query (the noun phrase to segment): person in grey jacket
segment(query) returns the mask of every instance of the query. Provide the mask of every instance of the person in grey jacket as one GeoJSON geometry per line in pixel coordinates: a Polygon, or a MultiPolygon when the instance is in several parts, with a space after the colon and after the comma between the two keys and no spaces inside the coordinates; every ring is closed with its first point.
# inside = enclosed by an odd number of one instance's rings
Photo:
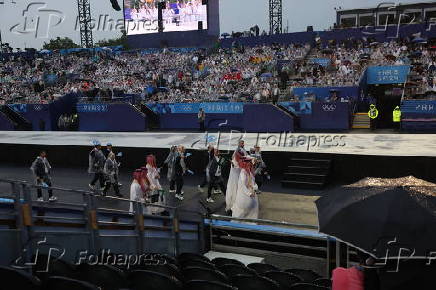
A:
{"type": "Polygon", "coordinates": [[[177,154],[177,146],[172,146],[169,154],[164,162],[168,169],[167,174],[167,178],[169,182],[170,186],[169,192],[172,193],[176,192],[175,188],[176,183],[175,172],[175,162],[177,154]]]}
{"type": "Polygon", "coordinates": [[[121,197],[123,196],[120,193],[118,183],[118,179],[119,165],[115,158],[115,154],[113,152],[109,152],[107,160],[106,158],[104,169],[104,173],[106,178],[106,182],[105,186],[103,190],[103,195],[106,195],[111,186],[113,186],[116,196],[121,197]]]}
{"type": "Polygon", "coordinates": [[[90,174],[94,174],[94,176],[92,180],[89,185],[89,186],[91,190],[95,190],[95,184],[98,180],[100,184],[100,188],[104,191],[105,185],[104,168],[106,160],[102,151],[100,142],[96,141],[94,144],[94,147],[89,154],[89,166],[88,171],[90,174]]]}
{"type": "MultiPolygon", "coordinates": [[[[49,162],[45,151],[41,151],[32,164],[30,168],[34,175],[35,179],[35,184],[39,186],[50,187],[52,186],[51,175],[50,177],[51,170],[51,166],[49,162]]],[[[42,193],[42,189],[38,187],[37,192],[37,201],[43,201],[42,193]]],[[[57,199],[53,194],[52,190],[50,189],[48,190],[49,196],[49,201],[52,202],[56,201],[57,199]]]]}

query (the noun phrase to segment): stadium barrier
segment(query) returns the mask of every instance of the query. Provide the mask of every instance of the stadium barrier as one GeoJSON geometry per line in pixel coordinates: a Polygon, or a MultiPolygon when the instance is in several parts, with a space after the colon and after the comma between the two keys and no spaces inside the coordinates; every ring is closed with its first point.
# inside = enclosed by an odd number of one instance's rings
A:
{"type": "Polygon", "coordinates": [[[319,233],[317,225],[298,224],[281,221],[275,221],[259,219],[245,219],[213,214],[209,214],[205,221],[210,243],[208,247],[214,251],[222,251],[229,252],[236,251],[241,248],[252,250],[268,255],[269,252],[284,257],[292,257],[292,263],[295,263],[294,267],[299,267],[298,263],[302,258],[306,267],[311,268],[323,276],[330,277],[332,269],[339,267],[348,267],[351,260],[350,256],[354,254],[354,250],[350,247],[332,237],[319,233]]]}
{"type": "Polygon", "coordinates": [[[337,92],[338,98],[342,98],[355,101],[358,99],[360,92],[360,87],[349,86],[351,87],[302,87],[293,89],[293,95],[299,96],[300,100],[304,99],[306,95],[315,95],[316,101],[323,102],[327,100],[331,96],[332,92],[337,92]]]}
{"type": "Polygon", "coordinates": [[[14,131],[15,129],[15,124],[2,112],[0,112],[0,131],[14,131]]]}
{"type": "Polygon", "coordinates": [[[198,115],[199,108],[203,108],[206,114],[205,125],[206,129],[211,130],[237,130],[249,132],[294,132],[294,122],[293,117],[286,112],[271,104],[230,103],[177,103],[173,104],[147,104],[149,108],[159,115],[161,129],[174,129],[199,130],[198,115]]]}
{"type": "Polygon", "coordinates": [[[401,110],[402,114],[401,123],[402,130],[409,131],[421,131],[436,132],[436,100],[404,100],[401,104],[401,110]]]}
{"type": "Polygon", "coordinates": [[[273,35],[259,36],[232,38],[221,39],[221,46],[224,48],[230,48],[236,43],[244,46],[253,47],[261,45],[284,44],[307,44],[314,44],[315,40],[316,34],[315,32],[296,32],[294,33],[275,34],[273,35]]]}
{"type": "Polygon", "coordinates": [[[335,40],[336,42],[340,42],[351,39],[361,39],[372,38],[379,42],[390,42],[391,40],[400,39],[408,37],[413,37],[414,34],[420,33],[421,37],[428,38],[436,37],[436,30],[433,23],[430,21],[426,23],[414,24],[399,25],[377,26],[378,27],[368,26],[356,28],[338,29],[327,31],[318,31],[317,34],[320,38],[323,45],[328,45],[331,40],[335,40]]]}
{"type": "Polygon", "coordinates": [[[77,110],[79,121],[79,131],[92,132],[144,132],[147,128],[147,119],[145,115],[130,103],[111,104],[101,103],[77,103],[77,110]]]}
{"type": "Polygon", "coordinates": [[[299,122],[301,131],[302,130],[312,131],[317,130],[349,130],[351,125],[351,118],[350,114],[352,107],[352,102],[312,102],[312,113],[310,114],[302,115],[299,122]]]}
{"type": "Polygon", "coordinates": [[[51,131],[53,130],[51,118],[50,105],[48,104],[10,104],[9,107],[13,110],[18,113],[31,123],[33,131],[51,131]]]}

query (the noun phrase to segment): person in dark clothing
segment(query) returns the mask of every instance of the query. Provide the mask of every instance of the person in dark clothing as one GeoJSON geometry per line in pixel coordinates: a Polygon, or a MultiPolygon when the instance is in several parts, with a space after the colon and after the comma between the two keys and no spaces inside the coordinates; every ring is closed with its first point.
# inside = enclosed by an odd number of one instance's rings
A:
{"type": "Polygon", "coordinates": [[[208,189],[208,195],[207,202],[211,203],[215,202],[214,201],[211,196],[213,186],[219,186],[222,192],[225,193],[226,191],[226,186],[224,185],[224,181],[222,177],[222,168],[224,164],[225,160],[221,158],[220,153],[218,149],[214,149],[214,156],[210,162],[209,174],[210,178],[208,189]]]}
{"type": "Polygon", "coordinates": [[[170,187],[169,192],[172,193],[176,192],[175,187],[175,171],[174,166],[176,157],[178,154],[177,150],[177,146],[172,146],[169,154],[164,162],[164,165],[166,165],[168,169],[167,173],[167,177],[169,184],[170,187]]]}
{"type": "Polygon", "coordinates": [[[205,131],[205,120],[206,116],[204,110],[201,108],[200,107],[198,114],[198,120],[200,127],[200,131],[203,132],[205,131]]]}
{"type": "Polygon", "coordinates": [[[201,184],[199,185],[198,186],[199,191],[202,192],[203,192],[203,188],[209,183],[209,168],[211,160],[214,158],[214,148],[212,145],[208,145],[206,154],[205,152],[204,154],[203,163],[205,167],[203,180],[201,184]]]}
{"type": "MultiPolygon", "coordinates": [[[[110,153],[114,153],[116,157],[120,157],[122,156],[122,154],[121,152],[117,153],[114,151],[112,143],[107,143],[106,146],[106,150],[103,151],[103,153],[106,159],[109,157],[110,153]]],[[[123,186],[122,185],[118,180],[118,172],[114,177],[116,180],[118,188],[119,187],[123,186]]],[[[118,170],[120,165],[121,165],[121,162],[118,161],[120,160],[116,160],[116,161],[118,165],[117,171],[118,170]]],[[[115,158],[117,159],[119,158],[115,158]]]]}
{"type": "Polygon", "coordinates": [[[115,154],[112,152],[110,152],[107,159],[106,158],[104,169],[104,173],[106,176],[106,182],[105,186],[103,190],[103,195],[106,195],[111,186],[113,187],[115,192],[116,196],[120,197],[124,197],[120,194],[118,183],[118,167],[119,165],[115,158],[115,154]]]}
{"type": "Polygon", "coordinates": [[[183,178],[187,170],[185,162],[185,147],[180,145],[178,148],[178,153],[175,159],[174,167],[175,175],[176,189],[176,193],[175,197],[179,199],[179,200],[183,200],[184,198],[182,189],[184,184],[184,180],[183,178]]]}
{"type": "Polygon", "coordinates": [[[89,165],[88,172],[92,174],[94,174],[94,176],[92,180],[89,185],[89,186],[91,190],[95,190],[95,184],[98,180],[100,184],[100,188],[104,191],[105,187],[104,168],[106,159],[101,149],[101,143],[97,141],[95,142],[94,143],[94,147],[89,154],[89,165]]]}
{"type": "MultiPolygon", "coordinates": [[[[37,186],[51,187],[52,185],[50,174],[51,172],[51,166],[48,161],[47,156],[45,151],[41,151],[39,155],[32,164],[30,169],[31,169],[35,177],[35,182],[37,186]]],[[[37,192],[37,201],[43,201],[42,193],[42,189],[38,187],[37,192]]],[[[53,194],[52,190],[50,189],[48,190],[49,196],[49,201],[52,202],[56,201],[57,199],[53,194]]]]}

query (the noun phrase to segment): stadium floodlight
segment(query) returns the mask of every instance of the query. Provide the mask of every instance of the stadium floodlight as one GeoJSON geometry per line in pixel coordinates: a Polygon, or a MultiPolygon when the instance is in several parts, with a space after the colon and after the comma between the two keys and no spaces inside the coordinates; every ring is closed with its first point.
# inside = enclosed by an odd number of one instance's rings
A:
{"type": "Polygon", "coordinates": [[[117,0],[110,0],[111,3],[114,10],[119,11],[122,9],[120,7],[117,0]]]}

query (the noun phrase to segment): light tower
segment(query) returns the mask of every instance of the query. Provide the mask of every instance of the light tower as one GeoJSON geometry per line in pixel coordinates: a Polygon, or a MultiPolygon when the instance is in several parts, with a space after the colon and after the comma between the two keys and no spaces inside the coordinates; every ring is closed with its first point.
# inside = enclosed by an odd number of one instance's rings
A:
{"type": "Polygon", "coordinates": [[[269,0],[269,18],[270,30],[270,34],[277,34],[282,33],[282,0],[269,0]]]}
{"type": "Polygon", "coordinates": [[[93,46],[93,36],[91,26],[91,19],[90,0],[77,0],[78,4],[78,15],[79,19],[80,31],[81,46],[85,48],[92,48],[93,46]]]}

